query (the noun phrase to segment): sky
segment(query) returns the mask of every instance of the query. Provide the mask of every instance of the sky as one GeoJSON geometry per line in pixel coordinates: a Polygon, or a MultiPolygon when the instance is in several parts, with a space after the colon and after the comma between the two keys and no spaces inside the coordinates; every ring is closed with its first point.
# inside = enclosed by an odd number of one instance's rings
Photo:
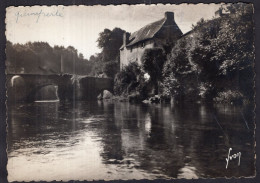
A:
{"type": "Polygon", "coordinates": [[[148,24],[163,18],[165,11],[169,11],[174,12],[175,21],[184,34],[190,30],[191,30],[192,24],[196,24],[201,18],[208,19],[213,19],[215,12],[222,4],[200,4],[196,4],[164,5],[160,4],[154,5],[121,5],[115,6],[111,5],[107,6],[103,6],[99,5],[95,6],[52,6],[8,7],[6,11],[6,39],[14,43],[22,43],[38,41],[48,42],[51,46],[58,45],[67,47],[72,46],[74,47],[88,59],[92,55],[101,51],[97,46],[97,40],[100,32],[107,28],[111,30],[116,27],[118,27],[131,33],[139,29],[148,24]]]}

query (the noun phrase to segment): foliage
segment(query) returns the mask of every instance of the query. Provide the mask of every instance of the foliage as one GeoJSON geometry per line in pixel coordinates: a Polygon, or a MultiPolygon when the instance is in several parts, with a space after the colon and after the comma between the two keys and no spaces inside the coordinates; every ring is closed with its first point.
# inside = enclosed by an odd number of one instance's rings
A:
{"type": "Polygon", "coordinates": [[[102,74],[103,72],[103,66],[104,64],[101,59],[101,53],[97,53],[99,54],[93,55],[89,58],[89,60],[92,64],[92,68],[90,74],[92,76],[98,76],[102,74]]]}
{"type": "Polygon", "coordinates": [[[108,29],[104,29],[104,31],[100,33],[99,32],[99,37],[97,41],[98,45],[98,47],[102,49],[101,54],[102,55],[101,58],[103,62],[116,61],[119,57],[119,48],[122,46],[123,42],[123,35],[125,32],[125,31],[119,28],[114,28],[112,31],[108,29]]]}
{"type": "Polygon", "coordinates": [[[168,97],[172,96],[175,98],[182,98],[185,96],[189,96],[189,98],[195,98],[194,96],[198,93],[197,88],[198,83],[197,82],[196,69],[197,71],[196,65],[195,65],[191,62],[189,57],[187,56],[190,49],[191,45],[190,46],[191,41],[189,37],[185,38],[183,38],[178,41],[175,46],[171,53],[168,56],[166,63],[164,64],[163,71],[163,77],[162,92],[163,96],[168,97]]]}
{"type": "Polygon", "coordinates": [[[99,37],[97,41],[99,49],[100,47],[102,51],[95,56],[93,54],[90,58],[90,61],[93,61],[94,65],[92,69],[91,74],[96,76],[100,75],[104,73],[109,77],[114,77],[119,70],[119,48],[122,46],[123,42],[123,35],[125,31],[119,28],[115,28],[112,30],[106,29],[105,28],[103,32],[99,33],[99,37]]]}
{"type": "Polygon", "coordinates": [[[143,73],[140,66],[139,66],[137,62],[131,62],[130,64],[123,68],[121,72],[117,73],[114,80],[114,93],[117,95],[129,95],[129,94],[138,92],[139,94],[144,95],[147,93],[145,89],[145,80],[143,76],[143,73]]]}
{"type": "Polygon", "coordinates": [[[163,65],[165,61],[165,56],[162,49],[160,48],[150,48],[152,49],[147,49],[145,50],[141,60],[142,60],[142,66],[143,70],[147,72],[150,76],[153,81],[161,80],[162,72],[163,65]]]}
{"type": "Polygon", "coordinates": [[[252,22],[253,9],[250,4],[239,3],[228,5],[226,8],[228,13],[220,15],[221,17],[206,21],[202,19],[194,26],[192,31],[184,37],[178,40],[168,57],[163,71],[163,92],[167,95],[175,96],[182,95],[188,95],[189,91],[193,92],[199,97],[208,99],[212,99],[219,95],[220,93],[228,90],[234,92],[240,91],[242,96],[252,100],[253,96],[253,64],[254,58],[253,35],[253,20],[252,22]],[[195,78],[193,82],[187,82],[192,74],[194,79],[195,78]],[[190,89],[194,87],[194,91],[190,89]]]}
{"type": "Polygon", "coordinates": [[[242,92],[237,91],[227,90],[228,91],[219,92],[217,96],[214,99],[215,102],[224,103],[231,103],[235,104],[242,103],[244,97],[243,96],[241,93],[242,92]]]}
{"type": "Polygon", "coordinates": [[[119,66],[118,62],[114,62],[110,61],[112,62],[108,62],[104,64],[103,71],[108,77],[114,78],[115,74],[119,71],[119,66]]]}
{"type": "Polygon", "coordinates": [[[162,77],[162,71],[164,63],[166,59],[163,49],[159,48],[152,48],[150,49],[146,49],[141,59],[142,63],[142,69],[150,75],[150,82],[154,84],[155,94],[159,93],[158,92],[158,82],[161,81],[162,77]]]}
{"type": "Polygon", "coordinates": [[[7,58],[6,63],[7,69],[7,73],[32,73],[36,74],[43,73],[57,73],[57,74],[61,73],[61,59],[63,63],[64,73],[85,75],[89,74],[92,66],[90,62],[86,59],[84,59],[82,54],[78,54],[77,50],[74,47],[70,46],[66,48],[62,46],[57,46],[51,47],[48,43],[44,42],[29,42],[25,44],[13,44],[7,40],[6,49],[6,56],[7,58]]]}

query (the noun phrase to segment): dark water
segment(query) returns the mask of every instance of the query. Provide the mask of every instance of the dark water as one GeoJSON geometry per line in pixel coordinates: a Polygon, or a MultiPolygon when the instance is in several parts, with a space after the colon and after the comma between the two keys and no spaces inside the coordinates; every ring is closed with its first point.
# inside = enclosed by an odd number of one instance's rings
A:
{"type": "Polygon", "coordinates": [[[8,107],[8,161],[9,181],[18,180],[91,180],[103,179],[107,180],[114,179],[144,179],[173,178],[228,177],[253,176],[255,171],[254,164],[254,137],[253,108],[249,107],[216,105],[207,106],[198,104],[166,105],[154,105],[100,102],[81,102],[73,103],[45,102],[29,104],[18,104],[8,107]],[[232,148],[231,154],[241,152],[240,166],[238,166],[238,158],[230,160],[226,170],[226,164],[229,148],[232,148]]]}

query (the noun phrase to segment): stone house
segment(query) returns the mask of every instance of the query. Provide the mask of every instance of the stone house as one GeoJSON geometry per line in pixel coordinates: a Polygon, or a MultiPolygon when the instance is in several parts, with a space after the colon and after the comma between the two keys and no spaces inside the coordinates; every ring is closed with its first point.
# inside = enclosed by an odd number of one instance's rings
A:
{"type": "Polygon", "coordinates": [[[181,30],[179,28],[174,19],[174,13],[172,12],[165,12],[165,14],[164,18],[155,22],[149,24],[145,26],[139,30],[135,32],[130,35],[127,33],[124,34],[123,39],[123,44],[120,49],[120,70],[131,62],[136,62],[140,64],[141,64],[141,59],[143,54],[146,49],[151,48],[162,48],[168,41],[168,43],[177,41],[183,34],[181,30]]]}

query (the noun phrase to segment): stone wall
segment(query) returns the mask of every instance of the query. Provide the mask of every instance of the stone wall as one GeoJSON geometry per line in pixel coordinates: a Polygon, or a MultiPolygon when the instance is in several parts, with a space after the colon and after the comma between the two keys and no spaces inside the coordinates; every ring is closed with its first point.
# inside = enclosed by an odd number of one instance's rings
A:
{"type": "Polygon", "coordinates": [[[120,51],[120,70],[125,66],[129,64],[131,62],[136,62],[140,64],[141,64],[141,59],[145,50],[149,48],[154,48],[154,41],[152,40],[147,40],[147,41],[135,45],[130,48],[125,47],[121,50],[120,51]]]}

